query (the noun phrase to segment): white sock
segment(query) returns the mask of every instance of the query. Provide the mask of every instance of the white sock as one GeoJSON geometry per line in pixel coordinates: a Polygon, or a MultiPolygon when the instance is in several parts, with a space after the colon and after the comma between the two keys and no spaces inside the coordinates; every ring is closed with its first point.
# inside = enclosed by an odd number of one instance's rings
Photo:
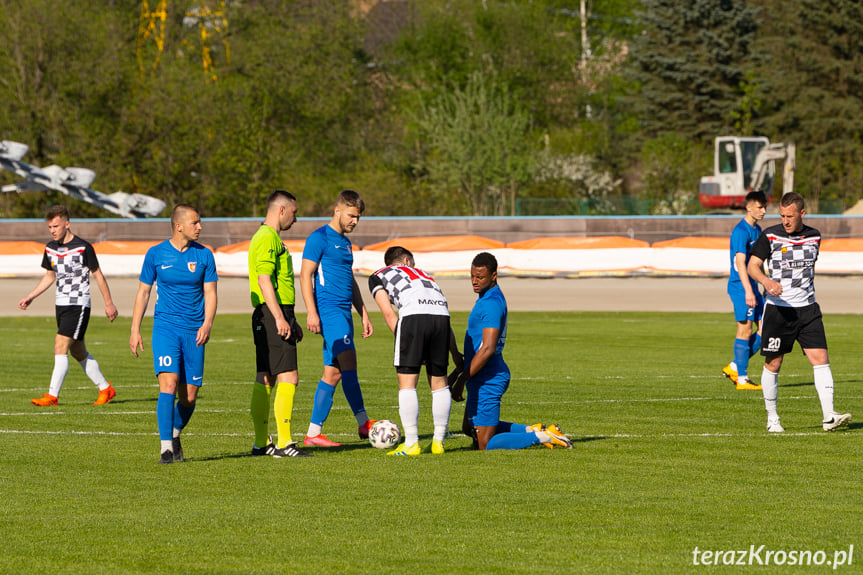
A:
{"type": "Polygon", "coordinates": [[[765,405],[769,419],[778,419],[777,407],[778,387],[778,373],[771,372],[765,366],[762,373],[761,384],[765,405]]]}
{"type": "Polygon", "coordinates": [[[815,387],[817,391],[821,405],[824,419],[826,421],[830,419],[834,411],[833,395],[834,389],[834,384],[830,364],[813,366],[814,380],[815,387]]]}
{"type": "Polygon", "coordinates": [[[173,441],[171,440],[160,440],[161,445],[161,449],[160,453],[162,453],[166,451],[170,451],[173,452],[173,441]]]}
{"type": "Polygon", "coordinates": [[[87,357],[83,360],[79,362],[85,373],[93,382],[98,387],[100,391],[108,388],[110,385],[102,373],[99,366],[98,362],[88,353],[87,357]]]}
{"type": "Polygon", "coordinates": [[[734,371],[737,372],[738,370],[737,365],[735,361],[731,361],[729,364],[730,368],[734,371]]]}
{"type": "Polygon", "coordinates": [[[69,364],[69,360],[67,354],[55,355],[55,361],[49,389],[49,394],[55,397],[59,396],[65,378],[68,372],[69,364]]]}
{"type": "Polygon", "coordinates": [[[446,436],[451,409],[452,399],[449,389],[445,387],[441,389],[432,391],[432,410],[434,426],[433,439],[443,441],[446,436]]]}
{"type": "Polygon", "coordinates": [[[399,412],[404,433],[404,442],[405,446],[410,446],[418,442],[418,431],[419,403],[416,389],[401,389],[398,394],[399,406],[399,412]]]}
{"type": "Polygon", "coordinates": [[[321,434],[322,430],[322,426],[316,424],[310,423],[307,434],[308,437],[314,437],[321,434]]]}

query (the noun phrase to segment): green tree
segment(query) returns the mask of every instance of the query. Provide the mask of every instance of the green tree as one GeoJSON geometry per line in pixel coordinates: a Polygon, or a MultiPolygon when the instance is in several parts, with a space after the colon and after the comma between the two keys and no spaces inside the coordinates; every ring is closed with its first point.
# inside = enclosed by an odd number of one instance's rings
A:
{"type": "Polygon", "coordinates": [[[518,189],[533,178],[533,152],[528,145],[531,122],[529,115],[511,98],[505,87],[479,73],[473,73],[464,89],[456,88],[449,94],[440,95],[424,106],[418,121],[422,135],[427,143],[427,154],[424,158],[424,166],[433,185],[464,194],[472,215],[504,215],[507,202],[512,210],[518,189]]]}
{"type": "Polygon", "coordinates": [[[668,132],[692,140],[708,141],[733,127],[734,113],[739,111],[743,100],[747,95],[746,84],[747,72],[755,62],[751,49],[758,27],[758,10],[747,5],[744,0],[643,0],[639,20],[643,30],[633,41],[630,56],[631,74],[638,84],[638,90],[632,101],[642,128],[642,136],[650,138],[668,132]]]}

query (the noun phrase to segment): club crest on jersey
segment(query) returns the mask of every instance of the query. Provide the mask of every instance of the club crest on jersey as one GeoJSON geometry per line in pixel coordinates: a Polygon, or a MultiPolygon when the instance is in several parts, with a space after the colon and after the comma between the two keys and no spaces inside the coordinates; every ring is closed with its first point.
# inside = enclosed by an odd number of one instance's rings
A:
{"type": "Polygon", "coordinates": [[[190,272],[195,272],[196,266],[196,262],[187,262],[187,267],[190,272]]]}

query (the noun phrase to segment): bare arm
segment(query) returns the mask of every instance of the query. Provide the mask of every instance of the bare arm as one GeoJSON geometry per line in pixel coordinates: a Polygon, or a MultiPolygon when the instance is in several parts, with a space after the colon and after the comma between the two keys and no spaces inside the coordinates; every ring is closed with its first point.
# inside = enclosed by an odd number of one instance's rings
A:
{"type": "Polygon", "coordinates": [[[311,333],[321,334],[321,324],[319,315],[315,305],[313,289],[313,276],[317,269],[318,263],[311,260],[303,259],[300,274],[300,282],[303,299],[307,313],[307,327],[311,333]]]}
{"type": "Polygon", "coordinates": [[[369,338],[373,333],[373,327],[371,323],[363,300],[361,291],[355,279],[353,279],[352,288],[352,302],[357,311],[361,315],[362,321],[363,329],[362,338],[369,338]]]}
{"type": "Polygon", "coordinates": [[[52,270],[46,270],[45,274],[34,289],[25,297],[18,302],[18,307],[23,310],[27,309],[34,299],[46,291],[56,280],[56,272],[52,270]]]}
{"type": "Polygon", "coordinates": [[[782,294],[782,287],[780,283],[769,278],[763,271],[763,260],[753,255],[750,259],[747,270],[750,277],[764,286],[768,293],[775,296],[782,294]]]}
{"type": "Polygon", "coordinates": [[[199,346],[206,344],[209,340],[211,331],[215,316],[217,307],[217,282],[207,282],[203,283],[205,315],[204,322],[197,332],[196,343],[199,346]]]}
{"type": "Polygon", "coordinates": [[[277,332],[281,338],[288,339],[291,335],[291,330],[289,322],[285,318],[281,308],[278,303],[276,294],[272,284],[271,275],[258,275],[258,283],[266,305],[275,320],[277,332]]]}
{"type": "Polygon", "coordinates": [[[488,327],[483,329],[482,336],[482,341],[479,349],[473,357],[470,365],[462,371],[455,383],[450,388],[452,398],[456,401],[463,401],[463,390],[468,379],[478,373],[487,363],[494,354],[500,332],[500,328],[492,328],[488,327]]]}
{"type": "Polygon", "coordinates": [[[374,299],[381,311],[387,325],[391,332],[395,333],[398,321],[398,317],[384,289],[380,289],[374,294],[374,299]]]}
{"type": "Polygon", "coordinates": [[[752,289],[749,275],[747,271],[746,254],[740,252],[736,252],[734,260],[745,294],[745,299],[747,307],[755,307],[756,303],[756,297],[752,289]]]}
{"type": "Polygon", "coordinates": [[[105,303],[105,313],[107,318],[112,322],[118,317],[118,310],[113,302],[109,287],[101,269],[98,269],[90,273],[96,281],[105,303]]]}
{"type": "Polygon", "coordinates": [[[142,352],[144,348],[140,330],[142,321],[149,302],[152,286],[139,281],[139,286],[136,295],[132,315],[131,331],[129,345],[133,355],[137,358],[139,349],[142,352]]]}

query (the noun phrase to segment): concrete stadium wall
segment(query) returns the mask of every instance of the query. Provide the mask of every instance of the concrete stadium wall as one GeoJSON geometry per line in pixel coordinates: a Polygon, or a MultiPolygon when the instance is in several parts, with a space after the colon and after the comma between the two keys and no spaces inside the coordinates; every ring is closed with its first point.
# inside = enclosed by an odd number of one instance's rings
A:
{"type": "MultiPolygon", "coordinates": [[[[457,235],[477,235],[507,243],[541,237],[595,237],[620,236],[646,241],[650,243],[690,236],[703,237],[727,237],[741,216],[737,215],[707,216],[593,216],[469,218],[363,218],[351,238],[358,247],[402,237],[457,235]]],[[[160,218],[148,220],[98,219],[73,219],[73,231],[90,242],[107,241],[149,241],[167,238],[170,234],[169,219],[160,218]]],[[[262,221],[254,218],[204,218],[201,241],[215,248],[249,239],[262,221]]],[[[821,231],[824,238],[863,238],[863,216],[806,216],[805,222],[821,231]]],[[[25,240],[44,242],[49,239],[45,222],[40,219],[0,220],[0,241],[25,240]]],[[[327,222],[330,218],[303,218],[283,235],[283,240],[305,238],[314,230],[327,222]]],[[[776,215],[769,215],[762,224],[762,228],[779,222],[776,215]]]]}

